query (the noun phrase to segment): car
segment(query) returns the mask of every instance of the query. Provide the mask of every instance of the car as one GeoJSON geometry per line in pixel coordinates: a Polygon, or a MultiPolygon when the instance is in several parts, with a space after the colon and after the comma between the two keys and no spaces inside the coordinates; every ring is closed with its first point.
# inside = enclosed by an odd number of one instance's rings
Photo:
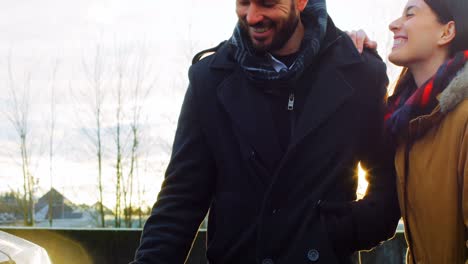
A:
{"type": "Polygon", "coordinates": [[[2,231],[0,231],[0,264],[51,264],[50,259],[45,249],[31,242],[26,240],[2,231]]]}

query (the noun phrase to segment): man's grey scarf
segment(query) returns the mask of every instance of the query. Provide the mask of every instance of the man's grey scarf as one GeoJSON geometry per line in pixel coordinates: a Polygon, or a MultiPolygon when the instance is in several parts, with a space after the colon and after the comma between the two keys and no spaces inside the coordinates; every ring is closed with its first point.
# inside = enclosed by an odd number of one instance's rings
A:
{"type": "Polygon", "coordinates": [[[294,63],[287,69],[282,70],[278,72],[273,68],[271,55],[266,54],[263,56],[256,55],[250,41],[246,35],[242,33],[241,27],[238,22],[232,36],[228,41],[234,48],[234,58],[244,70],[249,79],[256,81],[272,81],[277,80],[288,81],[295,80],[300,77],[305,68],[311,64],[320,50],[320,45],[326,33],[328,15],[327,13],[325,0],[310,0],[301,14],[301,19],[305,29],[304,37],[297,57],[294,63]]]}

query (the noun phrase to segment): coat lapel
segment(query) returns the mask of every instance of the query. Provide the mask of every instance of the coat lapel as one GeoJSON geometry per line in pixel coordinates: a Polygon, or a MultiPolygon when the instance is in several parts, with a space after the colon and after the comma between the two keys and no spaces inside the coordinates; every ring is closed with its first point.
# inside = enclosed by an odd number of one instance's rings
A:
{"type": "MultiPolygon", "coordinates": [[[[229,54],[229,52],[217,52],[211,65],[212,69],[230,69],[234,72],[222,82],[218,87],[217,93],[219,101],[229,115],[234,126],[242,138],[246,140],[254,152],[258,155],[260,160],[270,173],[277,167],[283,156],[276,129],[268,103],[259,89],[255,87],[248,81],[240,68],[234,64],[231,58],[217,55],[222,54],[229,54]]],[[[333,49],[333,56],[321,56],[322,63],[318,69],[318,73],[309,81],[305,81],[311,90],[305,103],[303,111],[291,138],[290,150],[299,144],[301,140],[316,129],[334,113],[352,95],[353,90],[341,72],[340,68],[362,62],[361,56],[353,47],[351,40],[346,37],[342,37],[343,33],[329,33],[332,37],[324,43],[324,53],[337,42],[345,40],[344,48],[333,49]]],[[[229,45],[224,45],[220,50],[227,49],[229,45]]]]}
{"type": "MultiPolygon", "coordinates": [[[[361,63],[363,60],[361,56],[355,48],[353,43],[344,33],[335,31],[331,32],[331,29],[336,29],[334,26],[329,28],[327,35],[331,36],[323,42],[324,48],[321,52],[316,74],[309,74],[316,77],[307,83],[309,91],[302,114],[299,119],[291,142],[290,149],[296,146],[306,136],[315,130],[335,112],[353,93],[353,89],[347,81],[342,73],[342,68],[361,63]],[[340,46],[335,44],[341,42],[340,46]],[[327,55],[327,53],[332,53],[332,55],[327,55]]],[[[334,24],[330,19],[329,23],[334,24]]]]}
{"type": "Polygon", "coordinates": [[[339,70],[335,68],[333,68],[317,74],[316,81],[310,83],[309,92],[303,111],[298,121],[298,123],[293,136],[291,148],[300,143],[301,140],[320,126],[325,121],[352,95],[353,91],[352,87],[347,83],[339,70]]]}
{"type": "Polygon", "coordinates": [[[218,96],[219,100],[229,115],[236,131],[239,131],[240,136],[247,142],[252,149],[254,155],[259,158],[263,166],[271,173],[281,158],[281,149],[270,108],[262,91],[252,85],[245,77],[241,69],[237,68],[234,73],[224,80],[218,87],[218,96]]]}

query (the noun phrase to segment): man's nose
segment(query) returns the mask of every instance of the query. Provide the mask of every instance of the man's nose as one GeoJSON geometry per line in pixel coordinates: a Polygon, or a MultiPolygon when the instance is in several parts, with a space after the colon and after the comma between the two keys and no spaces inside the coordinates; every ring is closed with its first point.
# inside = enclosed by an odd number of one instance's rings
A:
{"type": "Polygon", "coordinates": [[[262,21],[263,19],[262,8],[254,4],[251,4],[247,10],[246,21],[248,24],[249,25],[254,25],[262,21]]]}

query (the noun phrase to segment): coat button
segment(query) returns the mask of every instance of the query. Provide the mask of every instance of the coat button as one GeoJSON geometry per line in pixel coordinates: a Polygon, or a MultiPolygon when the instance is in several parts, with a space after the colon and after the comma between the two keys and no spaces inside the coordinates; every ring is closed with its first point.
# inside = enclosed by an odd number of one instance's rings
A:
{"type": "Polygon", "coordinates": [[[263,264],[274,264],[273,260],[269,258],[267,258],[263,260],[262,263],[263,264]]]}
{"type": "Polygon", "coordinates": [[[310,261],[314,262],[318,261],[319,257],[319,253],[316,249],[312,249],[307,253],[307,257],[310,261]]]}

